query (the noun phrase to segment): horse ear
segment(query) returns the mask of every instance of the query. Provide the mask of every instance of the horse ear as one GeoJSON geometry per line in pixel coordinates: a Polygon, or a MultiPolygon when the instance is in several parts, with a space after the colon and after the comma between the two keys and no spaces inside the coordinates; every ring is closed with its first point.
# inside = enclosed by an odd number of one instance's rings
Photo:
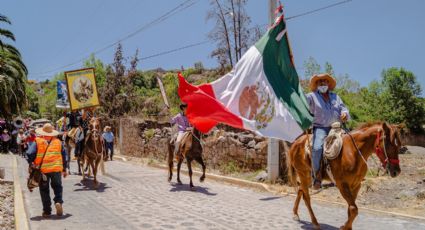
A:
{"type": "Polygon", "coordinates": [[[384,133],[386,134],[390,134],[391,127],[390,129],[390,127],[385,121],[382,126],[383,126],[384,133]]]}

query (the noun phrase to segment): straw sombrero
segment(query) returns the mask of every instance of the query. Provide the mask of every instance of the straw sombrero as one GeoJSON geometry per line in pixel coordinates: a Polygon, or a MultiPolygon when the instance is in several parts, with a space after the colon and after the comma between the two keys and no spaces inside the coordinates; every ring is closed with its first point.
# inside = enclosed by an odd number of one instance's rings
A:
{"type": "Polygon", "coordinates": [[[104,131],[105,132],[107,132],[111,130],[111,127],[109,126],[105,126],[104,131]]]}
{"type": "Polygon", "coordinates": [[[317,89],[317,82],[322,79],[325,79],[329,81],[329,86],[328,86],[330,91],[334,89],[336,85],[336,80],[330,75],[327,73],[323,73],[325,74],[317,74],[312,76],[310,80],[310,85],[309,85],[311,90],[314,91],[317,89]]]}
{"type": "Polygon", "coordinates": [[[35,131],[38,135],[43,136],[58,136],[59,134],[59,132],[55,130],[53,126],[51,124],[47,123],[42,126],[44,127],[38,128],[35,131]]]}

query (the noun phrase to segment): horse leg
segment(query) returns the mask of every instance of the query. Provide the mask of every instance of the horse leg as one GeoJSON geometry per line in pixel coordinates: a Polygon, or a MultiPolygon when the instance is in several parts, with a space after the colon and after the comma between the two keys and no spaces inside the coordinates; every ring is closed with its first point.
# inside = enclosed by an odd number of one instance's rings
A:
{"type": "Polygon", "coordinates": [[[174,153],[173,150],[174,148],[169,142],[168,145],[168,163],[169,173],[168,182],[171,182],[173,174],[173,168],[174,164],[173,166],[174,153]]]}
{"type": "Polygon", "coordinates": [[[96,188],[97,186],[97,180],[95,172],[96,168],[95,170],[95,164],[96,164],[94,160],[91,160],[90,162],[89,160],[90,168],[89,170],[91,170],[93,174],[94,178],[94,184],[96,188]]]}
{"type": "Polygon", "coordinates": [[[200,156],[194,159],[202,166],[203,173],[201,177],[200,178],[200,182],[204,182],[205,178],[206,165],[205,164],[202,158],[202,156],[200,156]]]}
{"type": "MultiPolygon", "coordinates": [[[[98,184],[97,177],[97,172],[100,161],[100,158],[99,158],[94,162],[93,162],[92,166],[94,178],[94,182],[97,189],[99,182],[98,184]]],[[[99,156],[102,157],[104,156],[99,156]]]]}
{"type": "Polygon", "coordinates": [[[189,158],[186,158],[188,170],[189,171],[190,183],[190,187],[193,191],[194,187],[192,180],[192,175],[193,173],[191,164],[193,159],[189,158]]]}
{"type": "Polygon", "coordinates": [[[177,180],[178,184],[182,184],[181,180],[180,179],[180,173],[181,165],[183,161],[183,158],[179,158],[177,166],[177,180]]]}
{"type": "Polygon", "coordinates": [[[340,229],[345,230],[351,230],[352,228],[352,224],[354,220],[358,214],[358,208],[355,202],[357,194],[360,188],[360,184],[353,188],[350,188],[348,184],[344,183],[343,183],[340,189],[341,194],[348,204],[348,208],[347,212],[348,214],[348,218],[346,222],[343,226],[340,227],[340,229]]]}
{"type": "Polygon", "coordinates": [[[298,213],[299,204],[303,194],[303,191],[299,188],[298,187],[297,196],[294,204],[293,211],[293,220],[300,221],[300,219],[298,213]]]}
{"type": "Polygon", "coordinates": [[[78,170],[78,174],[81,175],[82,174],[81,171],[81,160],[79,156],[77,159],[78,170]]]}
{"type": "Polygon", "coordinates": [[[302,192],[303,196],[304,203],[305,203],[311,217],[311,221],[315,229],[320,229],[320,225],[319,225],[317,220],[312,209],[311,204],[310,196],[309,191],[309,187],[311,183],[311,172],[309,171],[305,171],[303,172],[299,172],[300,184],[300,188],[302,192]]]}

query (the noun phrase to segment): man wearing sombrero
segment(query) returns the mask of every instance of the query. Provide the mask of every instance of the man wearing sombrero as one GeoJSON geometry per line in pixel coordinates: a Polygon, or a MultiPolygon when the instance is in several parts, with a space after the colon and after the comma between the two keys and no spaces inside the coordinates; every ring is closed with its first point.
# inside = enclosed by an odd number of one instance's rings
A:
{"type": "Polygon", "coordinates": [[[331,91],[336,87],[336,81],[330,74],[325,73],[312,76],[310,80],[310,88],[312,92],[307,95],[307,100],[309,104],[309,108],[314,117],[313,124],[313,147],[312,151],[313,169],[313,176],[314,178],[313,189],[321,189],[321,171],[320,167],[323,153],[323,145],[325,137],[327,136],[331,128],[332,123],[337,122],[345,122],[350,119],[349,110],[348,110],[339,96],[331,91]]]}
{"type": "Polygon", "coordinates": [[[52,125],[47,123],[41,128],[35,130],[38,136],[35,140],[35,142],[28,151],[30,167],[38,167],[41,165],[40,171],[45,175],[39,185],[40,194],[43,206],[43,210],[42,217],[49,217],[52,211],[49,185],[51,185],[54,192],[54,198],[56,213],[59,217],[63,214],[63,210],[62,206],[63,202],[62,195],[63,190],[61,176],[65,177],[67,176],[66,169],[66,155],[61,140],[58,139],[59,132],[55,130],[52,125]]]}
{"type": "Polygon", "coordinates": [[[171,125],[177,124],[178,128],[178,134],[175,141],[174,155],[176,156],[177,152],[179,148],[180,143],[184,135],[184,134],[191,125],[190,124],[186,115],[187,104],[183,103],[179,105],[181,112],[171,119],[171,125]]]}

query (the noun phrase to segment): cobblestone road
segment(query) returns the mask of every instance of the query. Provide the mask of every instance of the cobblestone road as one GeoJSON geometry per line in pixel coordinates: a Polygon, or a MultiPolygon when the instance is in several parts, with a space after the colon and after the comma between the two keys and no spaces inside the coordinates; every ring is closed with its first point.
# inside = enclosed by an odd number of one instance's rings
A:
{"type": "MultiPolygon", "coordinates": [[[[311,229],[310,219],[302,202],[300,213],[301,222],[293,221],[291,212],[294,197],[281,197],[209,181],[207,176],[206,182],[201,184],[196,177],[195,186],[197,186],[197,192],[190,191],[187,184],[188,180],[186,175],[182,175],[184,186],[166,182],[166,171],[124,162],[115,161],[105,163],[108,175],[100,177],[101,185],[98,190],[92,190],[90,181],[81,183],[81,177],[72,175],[63,180],[64,186],[64,215],[61,219],[56,218],[46,219],[41,218],[42,207],[38,190],[30,194],[25,188],[24,195],[26,204],[28,208],[31,228],[44,230],[55,229],[171,229],[311,229]]],[[[377,215],[361,210],[359,215],[354,224],[354,229],[425,229],[425,223],[414,219],[377,215]]],[[[328,204],[313,202],[317,217],[323,229],[336,229],[346,220],[346,208],[328,204]]],[[[26,178],[25,169],[27,164],[23,161],[19,161],[19,166],[22,173],[21,177],[26,178]]],[[[25,183],[22,178],[23,189],[25,183]]]]}

